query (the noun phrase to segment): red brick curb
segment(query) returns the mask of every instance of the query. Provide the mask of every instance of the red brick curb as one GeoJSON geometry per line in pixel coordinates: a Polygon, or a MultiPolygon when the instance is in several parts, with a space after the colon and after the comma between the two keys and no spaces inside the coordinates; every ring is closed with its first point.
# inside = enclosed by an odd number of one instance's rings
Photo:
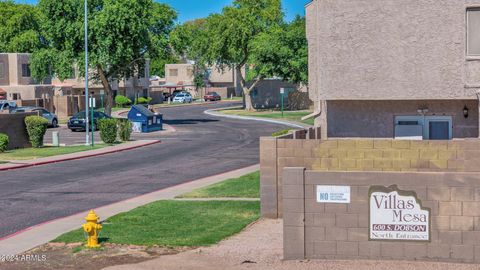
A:
{"type": "Polygon", "coordinates": [[[0,168],[0,171],[5,171],[25,168],[38,166],[45,165],[49,164],[75,160],[87,158],[99,156],[115,153],[131,150],[143,147],[149,146],[154,144],[161,143],[161,140],[156,140],[158,141],[154,141],[139,145],[137,145],[121,149],[114,150],[100,153],[83,155],[82,156],[66,158],[62,159],[47,161],[31,163],[28,164],[14,165],[10,167],[2,168],[0,168]]]}

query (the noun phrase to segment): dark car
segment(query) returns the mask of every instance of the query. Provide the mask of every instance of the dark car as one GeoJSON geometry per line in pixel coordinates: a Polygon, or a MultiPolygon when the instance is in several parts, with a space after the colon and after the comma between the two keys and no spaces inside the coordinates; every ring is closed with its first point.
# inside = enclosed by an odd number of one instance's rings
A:
{"type": "Polygon", "coordinates": [[[48,125],[51,127],[55,127],[54,128],[58,126],[58,117],[54,114],[43,108],[39,107],[31,107],[26,106],[22,107],[18,107],[11,112],[17,113],[22,112],[34,112],[38,113],[44,118],[48,121],[48,125]]]}
{"type": "Polygon", "coordinates": [[[208,93],[204,96],[204,100],[207,101],[217,101],[221,100],[221,96],[218,93],[214,92],[210,92],[208,93]]]}
{"type": "MultiPolygon", "coordinates": [[[[70,118],[67,124],[68,128],[73,131],[85,131],[86,129],[85,111],[81,111],[70,118]]],[[[94,114],[94,119],[93,123],[95,124],[95,130],[98,130],[98,126],[97,124],[99,119],[113,118],[109,116],[102,112],[95,111],[94,114]]],[[[90,120],[90,127],[91,129],[91,124],[92,122],[90,118],[90,120]]]]}

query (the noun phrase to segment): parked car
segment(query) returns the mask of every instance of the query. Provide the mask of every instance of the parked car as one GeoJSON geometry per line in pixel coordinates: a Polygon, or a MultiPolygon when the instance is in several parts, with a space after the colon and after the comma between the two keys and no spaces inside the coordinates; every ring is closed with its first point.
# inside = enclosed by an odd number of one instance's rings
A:
{"type": "Polygon", "coordinates": [[[180,93],[176,95],[173,100],[174,103],[191,103],[193,102],[193,98],[192,98],[191,94],[187,93],[180,93]]]}
{"type": "Polygon", "coordinates": [[[39,107],[18,107],[14,109],[13,112],[38,112],[40,116],[41,116],[47,120],[48,120],[48,125],[51,127],[57,127],[58,125],[58,117],[54,114],[43,108],[39,107]]]}
{"type": "MultiPolygon", "coordinates": [[[[68,127],[72,132],[77,131],[86,131],[86,122],[85,111],[81,111],[70,118],[67,124],[68,127]]],[[[102,119],[113,118],[109,116],[102,112],[95,111],[94,114],[94,120],[93,122],[95,126],[95,130],[98,130],[98,120],[102,119]]],[[[89,122],[90,124],[90,130],[92,121],[91,118],[89,122]]]]}
{"type": "Polygon", "coordinates": [[[164,94],[163,92],[164,101],[168,101],[168,99],[174,100],[175,96],[181,93],[189,93],[183,90],[175,90],[171,93],[166,92],[164,94]]]}
{"type": "Polygon", "coordinates": [[[221,100],[221,96],[217,93],[215,92],[209,92],[204,96],[204,100],[207,101],[217,101],[221,100]]]}
{"type": "Polygon", "coordinates": [[[0,112],[5,111],[7,111],[11,112],[17,108],[17,105],[15,101],[0,100],[0,112]]]}

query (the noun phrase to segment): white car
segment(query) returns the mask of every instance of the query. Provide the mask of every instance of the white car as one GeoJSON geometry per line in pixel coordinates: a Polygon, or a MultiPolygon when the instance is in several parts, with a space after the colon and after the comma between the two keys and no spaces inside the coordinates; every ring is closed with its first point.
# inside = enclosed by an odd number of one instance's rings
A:
{"type": "Polygon", "coordinates": [[[191,94],[187,93],[180,93],[176,95],[173,100],[174,103],[191,103],[193,102],[193,98],[192,98],[191,94]]]}

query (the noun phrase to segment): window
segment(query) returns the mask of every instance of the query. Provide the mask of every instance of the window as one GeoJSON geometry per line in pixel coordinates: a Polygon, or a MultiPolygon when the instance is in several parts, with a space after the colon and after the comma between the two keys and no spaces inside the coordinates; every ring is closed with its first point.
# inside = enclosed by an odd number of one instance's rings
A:
{"type": "Polygon", "coordinates": [[[2,62],[0,62],[0,79],[6,78],[5,77],[5,64],[2,62]]]}
{"type": "Polygon", "coordinates": [[[30,69],[29,64],[22,64],[22,77],[31,77],[31,73],[30,69]]]}
{"type": "Polygon", "coordinates": [[[467,55],[472,56],[480,56],[480,8],[476,8],[474,9],[468,9],[467,12],[467,55]]]}
{"type": "Polygon", "coordinates": [[[170,69],[169,71],[169,75],[173,77],[179,76],[178,75],[178,69],[170,69]]]}
{"type": "Polygon", "coordinates": [[[193,69],[188,69],[187,72],[187,76],[189,77],[193,77],[193,69]]]}

